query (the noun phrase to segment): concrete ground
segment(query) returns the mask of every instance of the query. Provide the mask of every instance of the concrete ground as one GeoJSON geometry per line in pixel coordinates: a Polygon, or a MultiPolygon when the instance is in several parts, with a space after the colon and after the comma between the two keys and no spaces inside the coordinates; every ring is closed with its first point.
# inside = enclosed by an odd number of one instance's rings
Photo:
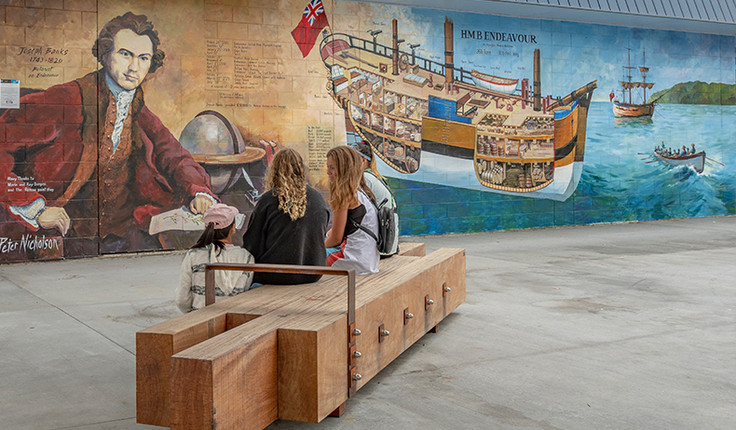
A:
{"type": "MultiPolygon", "coordinates": [[[[736,416],[736,217],[726,217],[404,239],[425,242],[429,251],[442,247],[467,248],[467,301],[441,323],[437,334],[427,334],[350,399],[342,418],[328,418],[319,424],[276,422],[269,429],[732,429],[736,416]]],[[[135,423],[135,332],[179,314],[172,300],[182,253],[172,253],[0,266],[0,429],[157,429],[135,423]]]]}

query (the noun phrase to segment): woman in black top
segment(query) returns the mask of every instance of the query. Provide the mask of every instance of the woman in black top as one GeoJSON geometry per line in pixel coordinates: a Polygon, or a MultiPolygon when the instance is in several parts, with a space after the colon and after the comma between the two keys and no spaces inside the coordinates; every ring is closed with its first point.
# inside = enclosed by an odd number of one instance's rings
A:
{"type": "MultiPolygon", "coordinates": [[[[249,221],[247,229],[243,237],[243,246],[254,256],[256,263],[307,265],[325,266],[326,254],[324,242],[330,215],[329,208],[320,193],[307,184],[306,169],[299,153],[289,148],[283,148],[276,153],[267,171],[267,191],[258,201],[249,221]]],[[[255,272],[253,282],[265,284],[299,284],[317,281],[322,275],[305,275],[255,272]]]]}

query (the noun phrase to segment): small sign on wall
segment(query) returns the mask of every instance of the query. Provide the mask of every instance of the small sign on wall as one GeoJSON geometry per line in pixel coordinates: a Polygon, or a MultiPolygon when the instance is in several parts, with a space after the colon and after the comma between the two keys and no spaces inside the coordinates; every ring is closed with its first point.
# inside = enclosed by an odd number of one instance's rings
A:
{"type": "Polygon", "coordinates": [[[11,79],[0,79],[0,108],[5,109],[19,109],[20,105],[20,81],[11,79]]]}

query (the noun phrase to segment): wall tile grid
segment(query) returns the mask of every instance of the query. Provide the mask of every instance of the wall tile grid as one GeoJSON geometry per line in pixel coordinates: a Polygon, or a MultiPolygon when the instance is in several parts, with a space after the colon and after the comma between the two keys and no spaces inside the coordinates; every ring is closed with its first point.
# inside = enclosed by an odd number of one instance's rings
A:
{"type": "MultiPolygon", "coordinates": [[[[598,82],[588,116],[585,158],[579,183],[572,194],[561,201],[496,193],[479,185],[472,171],[468,173],[472,183],[459,184],[452,173],[431,171],[423,166],[415,175],[385,174],[399,204],[402,235],[427,235],[736,214],[736,190],[728,169],[736,162],[736,155],[726,143],[736,139],[730,106],[661,103],[651,121],[642,124],[614,119],[607,93],[618,88],[628,47],[632,49],[632,62],[637,63],[643,49],[656,86],[649,94],[703,79],[696,94],[722,96],[722,103],[736,104],[735,87],[734,35],[728,36],[498,16],[347,1],[324,1],[332,29],[368,39],[368,30],[382,28],[381,43],[390,44],[390,20],[397,16],[405,50],[412,40],[421,40],[420,53],[443,65],[444,41],[437,26],[448,16],[455,22],[455,30],[472,29],[533,34],[539,38],[536,46],[492,46],[495,57],[469,57],[487,41],[463,41],[456,35],[456,60],[457,67],[479,68],[499,65],[499,70],[531,78],[533,48],[541,49],[543,93],[564,95],[586,83],[598,82]],[[707,149],[709,158],[725,165],[709,164],[705,174],[664,165],[650,158],[653,146],[663,141],[676,147],[691,143],[707,149]],[[499,48],[523,58],[516,64],[513,56],[499,60],[499,48]],[[699,64],[708,64],[708,72],[700,76],[699,64]]],[[[170,2],[183,20],[189,14],[192,22],[185,28],[166,20],[165,4],[140,2],[140,12],[156,17],[168,63],[146,83],[146,102],[176,137],[198,112],[212,105],[219,108],[251,141],[269,140],[298,149],[306,159],[312,157],[305,136],[307,127],[318,125],[333,131],[335,144],[344,142],[344,113],[327,92],[326,69],[318,53],[319,41],[305,60],[289,34],[300,18],[301,1],[208,1],[200,2],[170,2]],[[233,90],[229,95],[203,86],[206,64],[202,39],[249,43],[249,56],[262,62],[252,67],[277,71],[280,80],[265,79],[251,92],[233,90]],[[223,106],[225,99],[250,105],[246,110],[223,106]]],[[[79,78],[98,66],[90,51],[101,23],[133,6],[99,0],[5,0],[0,9],[0,66],[21,75],[24,87],[38,89],[79,78]],[[22,48],[40,47],[63,50],[64,54],[39,56],[48,69],[39,70],[22,48]]],[[[501,2],[733,24],[736,8],[731,0],[497,0],[501,2]]],[[[309,172],[314,183],[325,189],[324,171],[319,167],[309,172]]],[[[20,127],[34,127],[0,124],[0,132],[8,136],[20,127]]],[[[64,106],[49,106],[60,111],[64,116],[64,106]]],[[[221,59],[232,66],[233,58],[221,59]]]]}

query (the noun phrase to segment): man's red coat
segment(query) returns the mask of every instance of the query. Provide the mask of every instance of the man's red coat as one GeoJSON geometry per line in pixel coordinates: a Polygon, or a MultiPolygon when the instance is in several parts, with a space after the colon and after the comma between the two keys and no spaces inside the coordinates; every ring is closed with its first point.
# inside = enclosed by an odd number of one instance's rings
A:
{"type": "MultiPolygon", "coordinates": [[[[24,206],[41,197],[45,199],[47,206],[54,206],[57,199],[61,198],[79,166],[85,144],[97,144],[98,135],[87,127],[97,128],[97,105],[109,97],[109,91],[99,75],[105,71],[91,73],[80,79],[51,87],[44,91],[30,94],[21,98],[21,109],[5,111],[0,117],[0,177],[7,183],[0,187],[0,209],[10,215],[9,206],[24,206]],[[90,86],[101,93],[98,99],[83,100],[83,94],[90,94],[90,86]],[[84,142],[93,138],[96,142],[84,142]]],[[[142,102],[139,111],[135,112],[132,106],[130,114],[137,125],[144,156],[136,161],[135,180],[129,185],[136,197],[135,223],[140,228],[146,227],[151,215],[186,204],[199,192],[211,194],[209,177],[204,170],[152,112],[142,102]]],[[[19,217],[13,216],[30,230],[36,229],[19,217]]],[[[98,214],[88,214],[94,218],[98,214]]]]}

